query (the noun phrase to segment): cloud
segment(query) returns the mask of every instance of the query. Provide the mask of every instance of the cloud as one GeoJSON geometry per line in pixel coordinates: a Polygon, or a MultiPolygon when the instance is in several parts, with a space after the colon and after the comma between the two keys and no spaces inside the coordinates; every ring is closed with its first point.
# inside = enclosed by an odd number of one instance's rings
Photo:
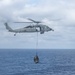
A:
{"type": "MultiPolygon", "coordinates": [[[[40,20],[44,22],[43,24],[47,25],[55,30],[53,31],[55,32],[47,32],[43,35],[40,35],[39,33],[39,48],[75,48],[73,44],[75,44],[75,37],[74,39],[75,35],[74,36],[75,32],[75,0],[39,0],[41,1],[37,0],[35,1],[33,0],[1,0],[0,3],[0,20],[1,22],[12,21],[12,22],[15,21],[28,21],[27,18],[31,18],[35,20],[40,20]]],[[[5,31],[5,28],[3,24],[4,23],[0,23],[0,48],[5,47],[5,48],[9,48],[9,44],[11,48],[34,48],[34,45],[36,45],[36,33],[34,34],[19,34],[15,37],[14,38],[13,33],[7,33],[9,32],[5,31]],[[16,44],[19,43],[18,45],[16,44]],[[33,45],[32,43],[33,41],[33,45]],[[14,42],[14,46],[13,44],[14,42]],[[4,35],[1,35],[2,34],[4,35]]],[[[15,24],[9,23],[9,25],[13,28],[19,28],[27,25],[21,24],[15,24]]]]}

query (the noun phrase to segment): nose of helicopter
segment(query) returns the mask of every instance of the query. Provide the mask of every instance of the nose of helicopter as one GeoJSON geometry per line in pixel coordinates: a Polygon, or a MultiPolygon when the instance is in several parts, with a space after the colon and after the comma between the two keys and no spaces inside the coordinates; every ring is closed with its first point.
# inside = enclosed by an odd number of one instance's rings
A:
{"type": "Polygon", "coordinates": [[[54,31],[53,28],[52,31],[54,31]]]}
{"type": "Polygon", "coordinates": [[[51,28],[48,28],[48,31],[55,31],[51,28]]]}

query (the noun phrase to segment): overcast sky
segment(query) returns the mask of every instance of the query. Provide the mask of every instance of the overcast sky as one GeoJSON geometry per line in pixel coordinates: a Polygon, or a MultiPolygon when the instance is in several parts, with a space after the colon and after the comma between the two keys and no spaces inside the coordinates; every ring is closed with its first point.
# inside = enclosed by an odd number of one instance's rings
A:
{"type": "MultiPolygon", "coordinates": [[[[11,33],[6,30],[4,25],[3,23],[7,21],[7,22],[20,21],[27,21],[27,18],[31,18],[31,19],[43,21],[44,23],[45,24],[50,27],[54,29],[54,32],[47,32],[43,34],[38,34],[39,35],[38,40],[38,48],[49,49],[75,49],[75,0],[0,0],[0,48],[27,48],[25,49],[30,48],[34,48],[32,49],[36,48],[36,41],[37,35],[36,33],[26,33],[18,34],[15,36],[14,37],[14,33],[11,33]]],[[[9,26],[13,28],[13,29],[20,28],[27,26],[25,23],[25,25],[23,24],[17,24],[9,23],[9,26]]]]}

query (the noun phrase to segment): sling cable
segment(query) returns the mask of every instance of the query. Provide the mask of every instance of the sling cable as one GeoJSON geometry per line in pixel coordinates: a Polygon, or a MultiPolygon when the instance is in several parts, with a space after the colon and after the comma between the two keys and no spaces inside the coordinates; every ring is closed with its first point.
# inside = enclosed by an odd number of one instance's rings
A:
{"type": "Polygon", "coordinates": [[[39,59],[37,51],[38,49],[38,33],[37,31],[36,43],[36,54],[34,58],[34,62],[36,63],[39,63],[39,59]]]}

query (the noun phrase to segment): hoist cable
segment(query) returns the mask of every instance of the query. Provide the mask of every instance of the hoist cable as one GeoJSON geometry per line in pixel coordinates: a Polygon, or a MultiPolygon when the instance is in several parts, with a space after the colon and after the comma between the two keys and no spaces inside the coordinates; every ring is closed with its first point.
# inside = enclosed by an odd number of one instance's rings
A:
{"type": "Polygon", "coordinates": [[[37,56],[38,44],[38,33],[37,31],[36,42],[36,54],[37,56]]]}

